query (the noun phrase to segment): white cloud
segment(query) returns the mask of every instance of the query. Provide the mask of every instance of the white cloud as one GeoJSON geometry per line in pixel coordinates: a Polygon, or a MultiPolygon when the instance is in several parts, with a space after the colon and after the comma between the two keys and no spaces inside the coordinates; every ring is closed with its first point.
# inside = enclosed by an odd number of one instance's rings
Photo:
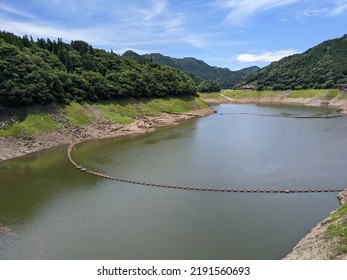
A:
{"type": "Polygon", "coordinates": [[[35,39],[35,37],[42,38],[54,38],[52,39],[62,38],[67,41],[72,40],[83,40],[92,43],[98,42],[99,43],[106,43],[105,39],[107,34],[100,29],[96,28],[87,28],[83,29],[77,28],[65,28],[59,25],[55,25],[51,23],[43,22],[21,22],[8,20],[4,20],[1,25],[4,30],[8,30],[12,32],[17,35],[32,35],[35,39]]]}
{"type": "Polygon", "coordinates": [[[9,6],[5,4],[1,4],[0,2],[0,12],[1,10],[7,13],[16,15],[21,16],[27,17],[29,18],[33,18],[33,16],[29,14],[14,8],[9,6]]]}
{"type": "Polygon", "coordinates": [[[299,1],[300,0],[242,0],[244,1],[236,0],[218,0],[214,2],[216,7],[229,10],[228,17],[227,15],[226,21],[234,25],[243,25],[245,21],[246,21],[252,16],[257,13],[268,10],[283,6],[289,5],[299,1]]]}
{"type": "Polygon", "coordinates": [[[237,61],[240,62],[244,63],[257,62],[270,62],[277,61],[287,56],[292,55],[297,53],[299,52],[292,49],[288,49],[290,50],[279,50],[256,55],[254,54],[241,54],[236,57],[237,61]]]}
{"type": "Polygon", "coordinates": [[[341,14],[347,12],[347,0],[335,0],[335,7],[333,9],[329,11],[328,15],[331,16],[336,16],[341,14]]]}
{"type": "Polygon", "coordinates": [[[328,12],[329,10],[326,8],[322,8],[320,9],[307,9],[303,12],[303,16],[306,17],[319,16],[328,12]]]}
{"type": "MultiPolygon", "coordinates": [[[[228,14],[225,20],[228,23],[237,26],[242,26],[251,18],[262,12],[292,5],[297,4],[296,8],[292,16],[297,20],[302,21],[308,18],[322,16],[327,16],[332,17],[347,13],[347,0],[304,0],[306,1],[292,0],[224,0],[215,0],[213,3],[216,8],[227,10],[228,14]]],[[[281,21],[291,21],[288,19],[281,19],[281,21]]]]}
{"type": "Polygon", "coordinates": [[[158,16],[162,15],[165,11],[167,6],[167,1],[165,0],[156,0],[155,2],[154,0],[150,8],[148,8],[140,10],[140,14],[143,14],[143,19],[146,20],[151,20],[158,16]]]}
{"type": "Polygon", "coordinates": [[[305,9],[303,10],[299,10],[297,11],[296,20],[298,20],[301,22],[305,22],[305,20],[314,17],[321,17],[323,16],[328,17],[332,17],[347,13],[347,0],[331,0],[329,1],[325,0],[321,1],[317,1],[311,0],[313,1],[309,1],[305,9]]]}
{"type": "MultiPolygon", "coordinates": [[[[166,1],[152,1],[155,14],[159,19],[144,18],[143,12],[132,6],[134,12],[124,11],[118,11],[118,14],[106,21],[101,20],[92,24],[79,24],[78,19],[72,24],[59,20],[43,20],[39,18],[25,19],[13,19],[5,15],[1,19],[1,29],[9,31],[21,36],[26,35],[32,35],[33,37],[54,39],[61,38],[68,43],[71,40],[82,40],[91,44],[96,47],[116,50],[139,49],[145,52],[156,50],[164,45],[189,45],[198,48],[205,48],[207,39],[200,35],[197,35],[185,29],[185,19],[184,15],[166,9],[165,6],[166,1]]],[[[76,4],[76,0],[69,4],[76,4]]]]}

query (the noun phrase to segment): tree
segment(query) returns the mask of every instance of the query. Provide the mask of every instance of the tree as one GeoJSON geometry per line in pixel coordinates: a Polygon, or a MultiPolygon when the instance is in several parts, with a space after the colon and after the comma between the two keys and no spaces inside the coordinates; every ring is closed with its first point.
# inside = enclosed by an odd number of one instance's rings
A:
{"type": "Polygon", "coordinates": [[[278,62],[274,62],[253,74],[246,79],[246,83],[251,83],[266,89],[273,88],[274,90],[318,88],[333,88],[340,80],[345,78],[347,74],[347,34],[340,38],[326,41],[312,48],[301,54],[291,56],[284,58],[278,62]]]}
{"type": "Polygon", "coordinates": [[[203,93],[220,92],[221,90],[220,86],[216,81],[210,80],[205,80],[198,85],[197,90],[199,92],[203,93]]]}
{"type": "Polygon", "coordinates": [[[22,38],[10,33],[0,31],[0,101],[3,106],[24,106],[33,104],[66,103],[73,101],[96,101],[102,99],[108,99],[124,97],[137,97],[135,98],[154,96],[183,95],[193,95],[197,92],[193,81],[185,74],[175,69],[166,66],[162,66],[147,60],[142,64],[134,60],[127,59],[100,49],[94,49],[84,41],[73,41],[69,44],[64,43],[60,37],[57,41],[48,39],[39,39],[35,42],[26,35],[22,38]]]}
{"type": "Polygon", "coordinates": [[[70,53],[66,53],[65,58],[65,66],[68,73],[70,73],[74,70],[73,69],[71,58],[69,54],[70,53]]]}

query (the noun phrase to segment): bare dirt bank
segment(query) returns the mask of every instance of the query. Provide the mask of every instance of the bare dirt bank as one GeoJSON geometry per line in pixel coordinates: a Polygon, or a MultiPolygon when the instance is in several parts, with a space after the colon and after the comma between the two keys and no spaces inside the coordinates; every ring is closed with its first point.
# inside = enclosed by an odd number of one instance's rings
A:
{"type": "MultiPolygon", "coordinates": [[[[336,210],[330,214],[330,216],[321,222],[315,227],[302,239],[299,242],[293,249],[283,260],[328,260],[332,259],[347,260],[347,253],[336,253],[336,248],[340,246],[340,238],[342,237],[327,238],[327,231],[329,226],[340,225],[346,223],[347,216],[343,215],[335,220],[332,216],[339,210],[336,210]]],[[[337,196],[340,201],[341,205],[347,204],[347,189],[343,190],[345,191],[340,192],[337,196]]]]}
{"type": "Polygon", "coordinates": [[[0,137],[0,162],[6,160],[30,154],[47,149],[76,142],[81,142],[89,140],[107,138],[111,138],[143,133],[154,131],[156,128],[171,125],[176,125],[181,121],[209,115],[215,112],[210,106],[206,108],[193,110],[185,113],[163,113],[151,116],[145,116],[137,117],[133,123],[129,125],[122,125],[103,120],[99,120],[90,125],[82,127],[68,127],[56,132],[44,133],[36,136],[28,135],[22,135],[18,137],[10,137],[8,138],[0,137]]]}
{"type": "Polygon", "coordinates": [[[331,106],[337,108],[338,111],[342,113],[347,114],[347,99],[341,99],[339,94],[334,98],[329,100],[316,98],[317,97],[311,98],[287,98],[288,94],[284,93],[283,95],[271,97],[258,97],[236,98],[231,98],[225,95],[221,94],[221,98],[203,98],[203,102],[204,101],[209,104],[235,103],[243,104],[248,103],[274,104],[301,104],[311,106],[331,106]]]}

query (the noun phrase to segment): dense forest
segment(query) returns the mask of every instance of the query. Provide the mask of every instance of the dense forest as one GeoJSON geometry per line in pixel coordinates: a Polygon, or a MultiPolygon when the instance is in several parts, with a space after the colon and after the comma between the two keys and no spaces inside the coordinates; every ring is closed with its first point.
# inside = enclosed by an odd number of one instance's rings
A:
{"type": "Polygon", "coordinates": [[[142,55],[137,54],[133,51],[129,50],[123,54],[123,57],[132,57],[138,61],[153,61],[159,64],[169,66],[177,69],[184,72],[190,76],[194,81],[196,85],[198,85],[205,80],[212,80],[216,82],[223,88],[233,88],[237,84],[243,81],[247,77],[251,74],[260,69],[259,67],[255,66],[250,67],[236,71],[232,71],[228,68],[214,67],[209,65],[203,61],[192,57],[188,57],[180,59],[176,58],[173,58],[169,56],[165,56],[159,53],[154,53],[142,55]]]}
{"type": "Polygon", "coordinates": [[[57,41],[48,39],[38,39],[34,41],[32,37],[26,36],[20,37],[8,32],[0,32],[0,105],[7,106],[22,106],[34,104],[63,103],[67,104],[73,101],[92,101],[112,99],[126,97],[160,97],[172,95],[179,96],[196,94],[196,87],[190,77],[176,69],[154,63],[149,61],[139,62],[119,56],[114,53],[94,48],[86,42],[76,40],[68,44],[59,39],[57,41]]]}
{"type": "Polygon", "coordinates": [[[199,84],[197,88],[198,92],[203,93],[207,93],[220,92],[221,90],[220,86],[216,81],[212,80],[204,80],[199,84]]]}
{"type": "Polygon", "coordinates": [[[340,38],[326,41],[308,50],[302,54],[293,55],[285,58],[277,62],[275,62],[251,75],[247,78],[245,83],[249,83],[255,85],[258,90],[264,90],[268,89],[273,90],[302,89],[323,89],[336,87],[336,84],[343,83],[347,83],[347,34],[340,38]]]}

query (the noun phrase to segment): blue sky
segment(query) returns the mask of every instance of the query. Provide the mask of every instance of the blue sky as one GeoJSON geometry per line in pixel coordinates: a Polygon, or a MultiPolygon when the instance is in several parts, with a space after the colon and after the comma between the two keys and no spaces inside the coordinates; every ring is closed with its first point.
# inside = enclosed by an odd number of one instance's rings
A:
{"type": "Polygon", "coordinates": [[[300,53],[326,40],[340,37],[347,33],[347,0],[185,0],[42,0],[0,0],[0,30],[5,30],[21,36],[26,34],[38,38],[62,39],[67,42],[71,40],[84,40],[95,47],[113,51],[119,54],[131,49],[141,54],[156,52],[177,58],[192,57],[203,60],[213,66],[226,67],[235,70],[254,65],[262,67],[285,56],[296,53],[300,53]]]}

